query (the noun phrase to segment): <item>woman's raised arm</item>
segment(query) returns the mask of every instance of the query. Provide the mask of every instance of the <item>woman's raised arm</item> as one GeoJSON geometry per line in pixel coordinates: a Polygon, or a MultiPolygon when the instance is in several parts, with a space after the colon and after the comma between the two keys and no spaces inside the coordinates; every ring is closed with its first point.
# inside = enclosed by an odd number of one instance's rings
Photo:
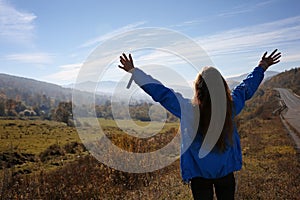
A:
{"type": "Polygon", "coordinates": [[[179,118],[181,118],[181,103],[185,100],[182,96],[181,94],[175,92],[171,89],[166,87],[160,82],[152,77],[141,70],[137,68],[135,68],[131,54],[130,53],[128,57],[123,53],[120,57],[120,61],[122,65],[118,65],[120,66],[118,67],[128,72],[132,73],[132,79],[148,94],[152,97],[154,101],[159,102],[160,104],[174,115],[179,118]]]}
{"type": "Polygon", "coordinates": [[[278,49],[275,49],[267,58],[267,52],[264,53],[260,61],[258,66],[237,86],[233,89],[232,93],[232,97],[234,102],[235,109],[235,113],[236,115],[240,113],[244,106],[246,101],[252,97],[258,88],[260,84],[264,77],[264,71],[266,71],[270,66],[279,62],[280,62],[281,53],[280,52],[276,53],[278,49]]]}

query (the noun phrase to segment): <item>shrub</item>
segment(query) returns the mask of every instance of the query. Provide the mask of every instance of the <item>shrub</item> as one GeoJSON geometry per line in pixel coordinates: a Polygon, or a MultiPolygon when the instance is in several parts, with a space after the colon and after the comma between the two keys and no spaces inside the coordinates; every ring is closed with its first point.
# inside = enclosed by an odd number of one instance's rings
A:
{"type": "Polygon", "coordinates": [[[56,157],[65,155],[65,153],[63,149],[58,144],[54,144],[50,146],[47,149],[41,153],[40,154],[39,156],[41,161],[44,162],[51,159],[52,157],[56,157]]]}

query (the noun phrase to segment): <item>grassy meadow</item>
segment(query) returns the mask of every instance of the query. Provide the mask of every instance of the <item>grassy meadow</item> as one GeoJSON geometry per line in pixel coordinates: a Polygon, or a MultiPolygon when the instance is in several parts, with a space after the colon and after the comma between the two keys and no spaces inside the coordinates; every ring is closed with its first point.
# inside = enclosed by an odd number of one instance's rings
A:
{"type": "Polygon", "coordinates": [[[63,123],[53,121],[27,120],[0,120],[0,134],[1,139],[0,144],[0,152],[11,151],[17,150],[21,152],[34,154],[38,154],[45,150],[49,145],[55,144],[64,145],[69,142],[79,142],[80,140],[75,129],[67,126],[63,123]]]}
{"type": "MultiPolygon", "coordinates": [[[[153,172],[134,174],[118,171],[100,163],[89,154],[81,143],[75,128],[66,126],[65,124],[51,121],[31,120],[0,120],[1,151],[0,186],[1,199],[192,199],[189,186],[181,182],[179,160],[167,167],[153,172]]],[[[299,157],[287,132],[280,122],[279,116],[249,117],[246,113],[242,114],[237,121],[237,123],[241,138],[243,158],[243,169],[236,174],[238,183],[236,195],[237,199],[297,199],[300,195],[300,170],[299,157]]],[[[137,139],[127,135],[122,129],[118,128],[113,120],[100,119],[99,122],[104,131],[113,143],[126,150],[133,151],[131,146],[138,146],[138,152],[147,152],[160,148],[169,142],[177,133],[179,127],[177,123],[166,123],[158,134],[149,138],[137,139]]],[[[150,123],[137,121],[136,123],[141,126],[141,134],[152,134],[153,130],[145,128],[150,123]]],[[[128,126],[125,132],[132,131],[132,127],[128,126]]],[[[128,121],[119,121],[126,127],[128,121]]],[[[158,123],[152,125],[158,128],[162,125],[158,123]]]]}

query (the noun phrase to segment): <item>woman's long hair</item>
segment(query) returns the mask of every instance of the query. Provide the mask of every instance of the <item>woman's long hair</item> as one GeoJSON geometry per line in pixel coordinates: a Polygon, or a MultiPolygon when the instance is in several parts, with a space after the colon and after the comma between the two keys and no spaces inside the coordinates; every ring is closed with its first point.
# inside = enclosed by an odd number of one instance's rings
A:
{"type": "MultiPolygon", "coordinates": [[[[200,113],[200,119],[198,129],[198,133],[196,134],[202,134],[203,138],[206,134],[210,123],[211,117],[211,100],[209,92],[207,85],[204,80],[202,73],[209,68],[205,68],[203,72],[199,74],[195,82],[195,94],[193,100],[193,104],[199,105],[200,113]]],[[[222,77],[226,95],[227,107],[225,120],[223,128],[219,138],[216,144],[217,149],[222,152],[226,150],[226,147],[228,143],[226,142],[227,140],[231,146],[233,143],[233,129],[232,106],[232,101],[231,92],[226,82],[223,77],[222,77]]]]}

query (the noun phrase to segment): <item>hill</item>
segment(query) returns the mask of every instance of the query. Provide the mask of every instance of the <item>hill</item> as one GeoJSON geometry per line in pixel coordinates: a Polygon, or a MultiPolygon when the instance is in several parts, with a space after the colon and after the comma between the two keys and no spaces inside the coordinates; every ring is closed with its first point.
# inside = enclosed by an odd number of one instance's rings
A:
{"type": "MultiPolygon", "coordinates": [[[[131,85],[131,90],[126,89],[127,83],[127,82],[105,81],[95,82],[91,81],[87,81],[85,82],[77,83],[76,85],[76,89],[78,89],[82,91],[91,92],[96,92],[96,94],[103,95],[111,96],[114,95],[121,99],[127,99],[128,97],[128,91],[133,96],[130,96],[131,99],[145,101],[147,102],[152,101],[146,93],[141,89],[135,85],[131,85]],[[134,90],[134,91],[133,95],[131,92],[134,90]]],[[[174,91],[179,92],[185,97],[188,98],[192,98],[193,96],[193,91],[189,86],[177,85],[171,85],[167,87],[171,87],[174,91]]],[[[67,85],[62,86],[68,88],[75,88],[75,84],[71,84],[67,85]]]]}
{"type": "MultiPolygon", "coordinates": [[[[76,88],[82,91],[91,92],[95,92],[98,94],[106,95],[110,96],[114,94],[118,96],[122,99],[124,99],[124,93],[120,87],[120,86],[124,86],[124,89],[127,84],[126,82],[122,82],[120,83],[113,81],[100,81],[99,83],[91,81],[87,81],[85,82],[77,83],[76,88]],[[115,92],[116,88],[120,88],[120,91],[116,91],[115,92]]],[[[184,97],[188,98],[192,98],[193,96],[193,91],[190,87],[179,85],[171,85],[169,87],[171,88],[175,91],[181,93],[184,97]]],[[[236,86],[244,79],[245,79],[248,74],[249,73],[247,73],[236,76],[233,76],[229,78],[226,79],[227,82],[230,89],[232,89],[236,86]]],[[[134,98],[139,100],[148,101],[152,101],[141,89],[137,88],[136,91],[134,98]]],[[[279,72],[273,71],[266,71],[264,81],[268,80],[275,75],[279,74],[279,72]]],[[[62,87],[69,88],[74,88],[75,84],[67,84],[69,85],[65,85],[62,87]]],[[[126,97],[127,93],[126,95],[125,93],[125,99],[126,97]]]]}
{"type": "MultiPolygon", "coordinates": [[[[39,104],[46,98],[51,99],[52,104],[58,105],[59,102],[64,101],[70,101],[72,98],[72,89],[75,85],[73,84],[62,86],[50,83],[39,81],[32,79],[21,77],[0,73],[0,98],[8,99],[12,99],[24,102],[27,106],[33,106],[39,104]]],[[[111,95],[119,83],[112,81],[104,81],[97,84],[96,90],[98,99],[98,103],[101,104],[107,100],[108,100],[111,95]]],[[[92,86],[96,86],[94,82],[86,82],[82,83],[79,83],[76,88],[80,89],[82,93],[82,96],[90,96],[92,91],[91,90],[92,86]]],[[[227,81],[231,89],[238,84],[242,80],[247,76],[247,74],[243,74],[238,76],[228,78],[227,81]]],[[[170,86],[175,89],[175,91],[181,92],[186,97],[192,98],[191,89],[183,86],[172,85],[174,86],[170,86]]],[[[145,98],[144,92],[137,90],[134,96],[134,98],[141,100],[149,101],[149,98],[145,98]]],[[[272,71],[267,71],[266,73],[265,80],[279,73],[272,71]]],[[[123,83],[120,85],[125,85],[128,83],[123,83]]],[[[118,96],[122,97],[122,94],[118,95],[118,96]]]]}
{"type": "Polygon", "coordinates": [[[33,103],[33,97],[40,96],[44,95],[53,99],[57,101],[71,101],[72,91],[71,89],[64,88],[58,85],[53,84],[22,77],[19,77],[6,74],[0,74],[0,92],[8,99],[14,99],[19,98],[27,104],[29,105],[33,103]]]}
{"type": "MultiPolygon", "coordinates": [[[[50,83],[39,81],[32,79],[5,74],[1,73],[0,76],[0,99],[12,99],[16,101],[20,101],[26,104],[26,106],[33,106],[42,105],[45,101],[53,106],[57,106],[61,102],[65,101],[66,102],[72,100],[72,95],[73,89],[69,88],[62,87],[62,86],[50,83]]],[[[96,104],[102,104],[104,103],[109,99],[104,95],[96,95],[96,104]]],[[[90,98],[90,97],[94,98],[93,94],[87,91],[76,91],[82,98],[90,98]]]]}
{"type": "MultiPolygon", "coordinates": [[[[99,83],[91,81],[85,81],[87,82],[76,83],[76,88],[82,91],[93,92],[96,90],[96,92],[101,93],[103,93],[112,94],[116,87],[117,87],[118,83],[119,82],[111,81],[100,81],[99,83]]],[[[75,84],[73,83],[71,84],[65,85],[62,87],[69,88],[75,88],[75,84]]],[[[128,83],[122,82],[123,85],[125,85],[128,83]]]]}
{"type": "Polygon", "coordinates": [[[278,74],[271,79],[267,80],[264,85],[264,87],[271,88],[276,88],[280,87],[283,88],[287,88],[291,90],[295,93],[299,95],[300,95],[300,68],[298,67],[299,68],[294,68],[278,74]]]}
{"type": "MultiPolygon", "coordinates": [[[[226,80],[230,89],[232,89],[236,86],[244,79],[245,79],[248,74],[249,73],[246,73],[241,75],[230,77],[231,78],[226,78],[226,80]]],[[[270,80],[269,79],[278,74],[279,74],[279,72],[273,71],[267,71],[265,72],[264,81],[270,80]]]]}
{"type": "Polygon", "coordinates": [[[265,81],[261,85],[251,100],[247,101],[245,108],[243,111],[243,115],[248,119],[257,117],[261,117],[264,119],[270,119],[273,111],[279,107],[279,101],[278,103],[279,93],[273,89],[276,88],[284,88],[292,90],[295,93],[299,95],[300,93],[300,68],[294,68],[280,73],[265,81]]]}

